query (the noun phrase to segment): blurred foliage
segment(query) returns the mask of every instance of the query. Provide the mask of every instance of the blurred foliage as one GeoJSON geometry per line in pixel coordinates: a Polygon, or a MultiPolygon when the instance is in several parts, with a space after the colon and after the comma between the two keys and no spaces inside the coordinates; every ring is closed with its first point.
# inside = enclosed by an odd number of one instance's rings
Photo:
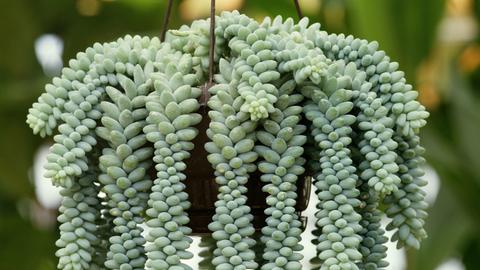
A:
{"type": "MultiPolygon", "coordinates": [[[[322,28],[330,32],[352,34],[359,37],[379,41],[380,47],[388,53],[394,61],[398,61],[412,84],[419,88],[423,100],[432,114],[428,125],[423,134],[423,141],[427,149],[427,160],[441,178],[441,189],[431,210],[427,226],[430,237],[424,242],[420,251],[408,251],[408,270],[430,270],[451,256],[462,258],[467,269],[479,269],[480,239],[480,89],[480,51],[477,37],[451,44],[437,36],[439,22],[449,17],[448,8],[467,6],[464,17],[473,16],[478,23],[480,19],[480,0],[300,0],[304,12],[311,20],[322,24],[322,28]]],[[[0,269],[53,269],[56,263],[54,243],[57,233],[54,227],[40,227],[30,213],[36,208],[34,189],[30,175],[35,152],[42,141],[32,134],[24,122],[27,110],[50,78],[45,76],[35,56],[34,41],[43,34],[50,33],[58,35],[64,42],[64,63],[78,52],[95,42],[107,41],[126,34],[159,35],[166,0],[119,0],[115,1],[85,0],[18,0],[3,2],[0,11],[0,34],[3,38],[0,47],[0,146],[2,153],[0,157],[0,220],[0,269]]],[[[216,0],[227,5],[239,5],[243,12],[255,18],[279,15],[297,18],[292,1],[282,0],[243,1],[239,0],[216,0]]],[[[189,17],[179,11],[187,12],[192,9],[190,5],[203,5],[209,1],[175,1],[170,27],[175,28],[186,22],[181,19],[189,17]]],[[[439,35],[453,35],[457,33],[444,33],[439,35]]]]}

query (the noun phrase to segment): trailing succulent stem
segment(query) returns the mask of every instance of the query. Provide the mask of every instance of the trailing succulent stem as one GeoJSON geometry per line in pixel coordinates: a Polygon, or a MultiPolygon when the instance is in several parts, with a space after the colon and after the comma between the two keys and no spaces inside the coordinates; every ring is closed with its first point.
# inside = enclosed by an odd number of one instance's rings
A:
{"type": "Polygon", "coordinates": [[[104,148],[103,154],[100,158],[100,167],[103,173],[100,178],[102,189],[107,194],[109,211],[113,218],[113,234],[109,239],[110,244],[105,267],[112,269],[143,269],[145,262],[144,247],[145,240],[141,234],[143,230],[139,225],[143,222],[142,214],[145,210],[148,193],[152,183],[146,172],[151,166],[152,149],[146,145],[146,136],[142,134],[142,130],[146,123],[145,119],[147,114],[145,107],[145,99],[143,91],[148,89],[142,80],[135,76],[138,86],[131,80],[125,77],[121,83],[126,94],[112,87],[106,89],[111,102],[105,100],[101,103],[104,113],[101,120],[102,126],[97,128],[97,134],[109,143],[109,147],[104,148]]]}
{"type": "Polygon", "coordinates": [[[273,269],[282,268],[294,270],[303,268],[299,261],[304,257],[299,252],[304,248],[299,243],[301,239],[301,223],[295,210],[296,200],[298,196],[296,182],[305,171],[304,166],[305,160],[302,156],[304,151],[302,146],[306,141],[306,136],[302,134],[307,128],[299,123],[301,119],[302,107],[297,105],[302,101],[303,96],[294,93],[296,83],[287,77],[285,82],[282,82],[279,88],[279,97],[276,106],[276,110],[272,112],[269,118],[263,122],[263,129],[257,132],[258,144],[255,148],[256,152],[264,159],[259,165],[259,169],[263,174],[260,179],[267,183],[263,189],[268,195],[266,200],[268,207],[265,211],[267,225],[262,230],[262,241],[265,245],[263,257],[266,262],[261,269],[273,269]]]}
{"type": "Polygon", "coordinates": [[[97,207],[99,200],[97,197],[98,190],[94,184],[97,179],[97,175],[93,172],[85,172],[72,187],[63,189],[60,193],[63,197],[61,205],[59,209],[60,214],[58,218],[60,225],[60,238],[56,243],[58,249],[55,255],[59,258],[58,269],[100,269],[102,266],[97,264],[97,247],[100,240],[97,236],[97,230],[96,221],[100,214],[97,207]]]}
{"type": "MultiPolygon", "coordinates": [[[[256,123],[250,120],[250,115],[240,109],[243,102],[242,98],[237,91],[239,80],[233,80],[228,84],[218,84],[209,89],[212,95],[208,103],[210,109],[209,116],[211,121],[207,134],[211,141],[206,144],[205,148],[209,154],[208,159],[215,170],[215,180],[219,186],[219,193],[213,220],[208,229],[213,231],[212,236],[217,242],[217,247],[214,251],[215,258],[211,262],[219,269],[232,269],[237,268],[249,269],[256,268],[255,255],[252,249],[256,242],[251,237],[255,231],[251,222],[253,217],[250,213],[250,207],[246,204],[247,198],[244,194],[248,191],[245,186],[248,180],[250,173],[256,170],[254,162],[258,157],[257,153],[253,151],[254,143],[253,133],[256,127],[256,123]]],[[[241,74],[232,69],[232,77],[241,74]]]]}
{"type": "Polygon", "coordinates": [[[361,216],[355,209],[360,205],[359,192],[356,186],[358,181],[357,170],[353,163],[349,147],[352,142],[352,127],[356,121],[356,117],[351,114],[353,107],[352,99],[354,89],[352,83],[356,78],[355,66],[351,63],[345,67],[343,61],[338,61],[325,69],[318,85],[305,86],[303,90],[305,94],[311,98],[311,103],[305,107],[306,116],[313,124],[311,133],[320,149],[320,164],[321,170],[316,178],[315,184],[317,188],[317,193],[320,203],[320,209],[315,216],[319,219],[316,224],[321,231],[317,248],[319,252],[319,258],[324,261],[321,269],[358,269],[357,263],[362,257],[359,251],[359,246],[361,239],[359,233],[362,228],[360,224],[361,216]]]}
{"type": "Polygon", "coordinates": [[[156,74],[154,83],[155,89],[148,97],[147,108],[149,112],[147,119],[148,125],[144,129],[147,135],[147,139],[154,144],[155,154],[153,159],[155,163],[156,175],[148,203],[149,208],[146,213],[150,219],[146,223],[151,229],[146,238],[148,242],[146,249],[148,257],[147,267],[155,269],[193,269],[187,265],[181,263],[181,259],[190,259],[193,255],[187,249],[192,241],[188,236],[192,231],[187,226],[189,219],[185,212],[189,207],[188,194],[184,191],[186,175],[182,172],[186,167],[184,160],[190,157],[189,151],[193,149],[194,145],[191,141],[197,136],[198,132],[193,126],[201,121],[201,114],[194,113],[199,107],[197,99],[200,93],[199,89],[192,87],[186,83],[184,77],[192,70],[188,69],[181,69],[183,63],[192,61],[190,56],[186,55],[180,59],[173,59],[178,61],[178,65],[173,61],[168,64],[165,72],[173,74],[163,73],[156,74]]]}

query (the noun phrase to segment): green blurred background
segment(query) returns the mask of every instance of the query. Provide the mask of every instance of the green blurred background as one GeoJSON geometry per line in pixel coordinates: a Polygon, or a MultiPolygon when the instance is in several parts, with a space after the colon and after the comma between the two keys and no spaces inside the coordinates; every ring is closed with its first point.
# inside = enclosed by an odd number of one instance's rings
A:
{"type": "MultiPolygon", "coordinates": [[[[480,40],[477,33],[480,16],[480,0],[299,0],[304,14],[330,32],[352,34],[358,37],[379,41],[380,45],[406,73],[409,80],[420,92],[420,100],[432,114],[422,135],[427,150],[430,210],[427,228],[430,237],[424,241],[420,251],[405,251],[406,262],[395,261],[389,269],[428,270],[480,269],[480,121],[480,40]]],[[[109,41],[127,33],[159,36],[167,0],[23,0],[9,1],[3,0],[0,10],[0,217],[0,270],[31,269],[54,269],[56,264],[54,243],[57,236],[55,201],[52,197],[47,181],[38,176],[41,165],[35,158],[44,156],[47,141],[33,135],[25,123],[26,111],[42,91],[45,84],[79,51],[96,42],[109,41]]],[[[291,0],[217,0],[218,9],[236,9],[256,19],[277,15],[297,17],[291,0]]],[[[175,0],[170,27],[176,28],[182,24],[208,15],[209,0],[175,0]]]]}

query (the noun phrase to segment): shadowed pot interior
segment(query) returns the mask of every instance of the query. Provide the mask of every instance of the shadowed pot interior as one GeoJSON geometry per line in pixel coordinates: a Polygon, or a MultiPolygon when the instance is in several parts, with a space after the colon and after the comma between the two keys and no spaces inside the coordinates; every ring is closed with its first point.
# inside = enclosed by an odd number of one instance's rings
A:
{"type": "MultiPolygon", "coordinates": [[[[210,119],[205,108],[201,107],[198,113],[202,114],[203,119],[196,127],[199,131],[199,135],[192,141],[196,147],[191,151],[191,157],[186,161],[187,165],[185,172],[187,176],[185,183],[191,206],[187,211],[190,218],[190,226],[194,233],[205,233],[209,232],[207,225],[210,223],[215,212],[215,208],[214,204],[217,199],[218,190],[218,186],[215,181],[214,171],[211,165],[207,159],[208,154],[203,146],[210,140],[205,133],[209,125],[210,119]]],[[[261,190],[264,184],[260,179],[261,174],[258,170],[250,175],[249,180],[246,186],[249,190],[246,194],[247,198],[247,203],[251,208],[252,213],[254,217],[253,224],[256,230],[261,229],[265,224],[266,216],[263,211],[267,208],[266,199],[267,194],[261,190]]],[[[297,180],[297,191],[298,195],[296,207],[297,214],[306,209],[309,199],[310,192],[311,178],[308,174],[304,174],[297,180]]]]}

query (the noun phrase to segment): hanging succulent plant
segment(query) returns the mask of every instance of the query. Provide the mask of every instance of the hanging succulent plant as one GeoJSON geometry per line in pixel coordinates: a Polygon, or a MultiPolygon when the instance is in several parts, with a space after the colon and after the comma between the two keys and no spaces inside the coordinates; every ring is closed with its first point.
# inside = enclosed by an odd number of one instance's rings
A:
{"type": "Polygon", "coordinates": [[[57,131],[45,168],[54,185],[61,186],[64,199],[60,208],[60,238],[57,242],[60,269],[193,269],[182,261],[190,258],[189,198],[185,190],[186,170],[193,147],[205,147],[219,189],[214,213],[209,227],[216,245],[211,262],[217,270],[270,269],[302,269],[301,220],[295,209],[298,198],[297,180],[307,171],[313,175],[319,201],[316,217],[318,258],[322,261],[321,269],[380,269],[385,267],[386,238],[379,222],[384,212],[391,219],[387,229],[395,231],[393,238],[401,246],[419,247],[419,242],[427,235],[423,228],[426,216],[421,166],[423,149],[419,144],[418,130],[426,124],[428,113],[415,99],[418,93],[406,82],[404,75],[383,51],[378,51],[378,43],[320,31],[319,24],[308,25],[307,18],[295,24],[292,19],[266,18],[261,24],[237,12],[226,12],[216,18],[214,36],[210,37],[209,20],[199,20],[167,33],[164,43],[155,38],[125,36],[112,43],[96,44],[70,61],[60,77],[54,79],[30,110],[26,121],[34,131],[44,137],[57,131]],[[262,181],[266,199],[266,224],[261,230],[262,254],[256,256],[253,219],[246,194],[248,181],[262,181]],[[213,76],[215,84],[209,88],[208,115],[210,122],[208,130],[199,130],[195,127],[202,121],[200,98],[207,98],[203,86],[213,65],[219,72],[213,76]],[[210,141],[203,145],[195,145],[192,141],[200,132],[205,132],[210,141]],[[214,63],[209,60],[210,46],[215,48],[214,63]],[[255,170],[261,173],[260,180],[249,177],[255,170]]]}

